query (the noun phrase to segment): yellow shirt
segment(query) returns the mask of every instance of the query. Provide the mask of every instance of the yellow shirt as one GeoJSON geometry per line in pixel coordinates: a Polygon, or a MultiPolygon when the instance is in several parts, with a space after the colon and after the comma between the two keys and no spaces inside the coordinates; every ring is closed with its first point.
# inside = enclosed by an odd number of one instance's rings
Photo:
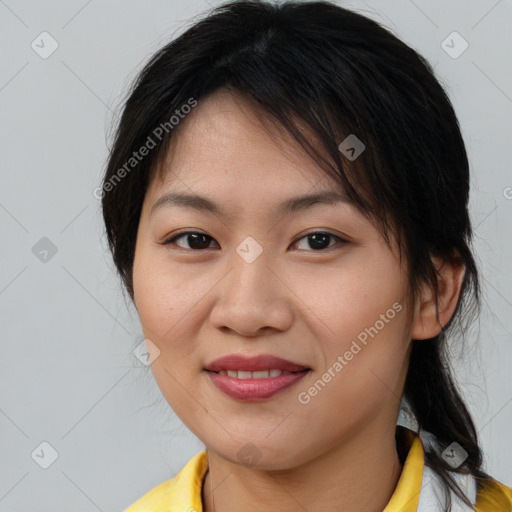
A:
{"type": "MultiPolygon", "coordinates": [[[[202,502],[201,495],[203,480],[208,468],[208,463],[206,451],[202,451],[194,456],[175,477],[158,485],[126,509],[123,512],[202,512],[202,502]]],[[[420,437],[410,431],[408,443],[410,447],[398,482],[394,492],[383,512],[418,512],[418,506],[424,466],[424,450],[420,437]]],[[[512,489],[494,480],[478,488],[475,512],[512,512],[512,489]]]]}

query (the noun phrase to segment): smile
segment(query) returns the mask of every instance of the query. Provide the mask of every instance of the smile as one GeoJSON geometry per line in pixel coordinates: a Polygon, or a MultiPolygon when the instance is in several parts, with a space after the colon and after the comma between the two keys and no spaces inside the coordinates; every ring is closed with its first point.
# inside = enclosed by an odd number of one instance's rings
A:
{"type": "Polygon", "coordinates": [[[205,367],[205,371],[217,390],[238,401],[251,402],[266,400],[284,391],[294,385],[310,372],[312,368],[272,355],[265,354],[257,356],[244,356],[240,354],[231,354],[217,359],[205,367]]]}

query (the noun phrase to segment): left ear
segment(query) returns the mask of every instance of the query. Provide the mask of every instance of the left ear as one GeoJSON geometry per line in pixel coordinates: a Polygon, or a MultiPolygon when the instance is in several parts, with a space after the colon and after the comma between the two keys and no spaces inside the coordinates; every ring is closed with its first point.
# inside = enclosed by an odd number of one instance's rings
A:
{"type": "Polygon", "coordinates": [[[435,290],[434,286],[425,286],[422,292],[421,300],[415,305],[414,316],[411,326],[411,339],[416,340],[420,340],[432,338],[439,334],[444,326],[449,322],[454,312],[457,305],[465,272],[465,267],[461,260],[457,259],[451,260],[442,259],[438,257],[431,257],[436,268],[438,276],[438,293],[437,316],[436,313],[436,303],[435,290]]]}

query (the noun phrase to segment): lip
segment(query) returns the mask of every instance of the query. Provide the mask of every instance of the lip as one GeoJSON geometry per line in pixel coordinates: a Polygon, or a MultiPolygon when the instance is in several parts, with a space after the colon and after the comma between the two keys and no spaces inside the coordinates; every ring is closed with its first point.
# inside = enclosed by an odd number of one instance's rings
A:
{"type": "Polygon", "coordinates": [[[213,383],[219,390],[234,399],[245,402],[252,402],[266,400],[282,392],[300,381],[311,369],[303,365],[296,363],[268,354],[250,357],[243,356],[239,354],[232,354],[217,359],[204,368],[213,383]],[[240,379],[216,373],[221,370],[235,370],[250,371],[269,370],[276,369],[283,371],[292,372],[275,377],[256,379],[240,379]]]}
{"type": "Polygon", "coordinates": [[[309,368],[306,366],[269,354],[264,354],[256,356],[244,356],[240,354],[230,354],[217,359],[206,366],[205,369],[212,372],[217,372],[221,370],[231,370],[254,371],[276,369],[292,372],[300,372],[309,368]]]}

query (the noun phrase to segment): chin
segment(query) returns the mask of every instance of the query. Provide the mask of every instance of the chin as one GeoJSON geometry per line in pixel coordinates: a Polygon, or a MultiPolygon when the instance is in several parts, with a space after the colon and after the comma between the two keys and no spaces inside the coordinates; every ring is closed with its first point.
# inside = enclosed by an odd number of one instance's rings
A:
{"type": "Polygon", "coordinates": [[[252,441],[241,441],[236,443],[232,442],[227,450],[225,446],[218,449],[214,445],[208,445],[206,448],[230,463],[252,469],[264,471],[285,471],[301,465],[306,462],[307,457],[301,457],[301,454],[297,453],[296,447],[284,445],[274,446],[268,439],[258,442],[254,437],[252,441]]]}

